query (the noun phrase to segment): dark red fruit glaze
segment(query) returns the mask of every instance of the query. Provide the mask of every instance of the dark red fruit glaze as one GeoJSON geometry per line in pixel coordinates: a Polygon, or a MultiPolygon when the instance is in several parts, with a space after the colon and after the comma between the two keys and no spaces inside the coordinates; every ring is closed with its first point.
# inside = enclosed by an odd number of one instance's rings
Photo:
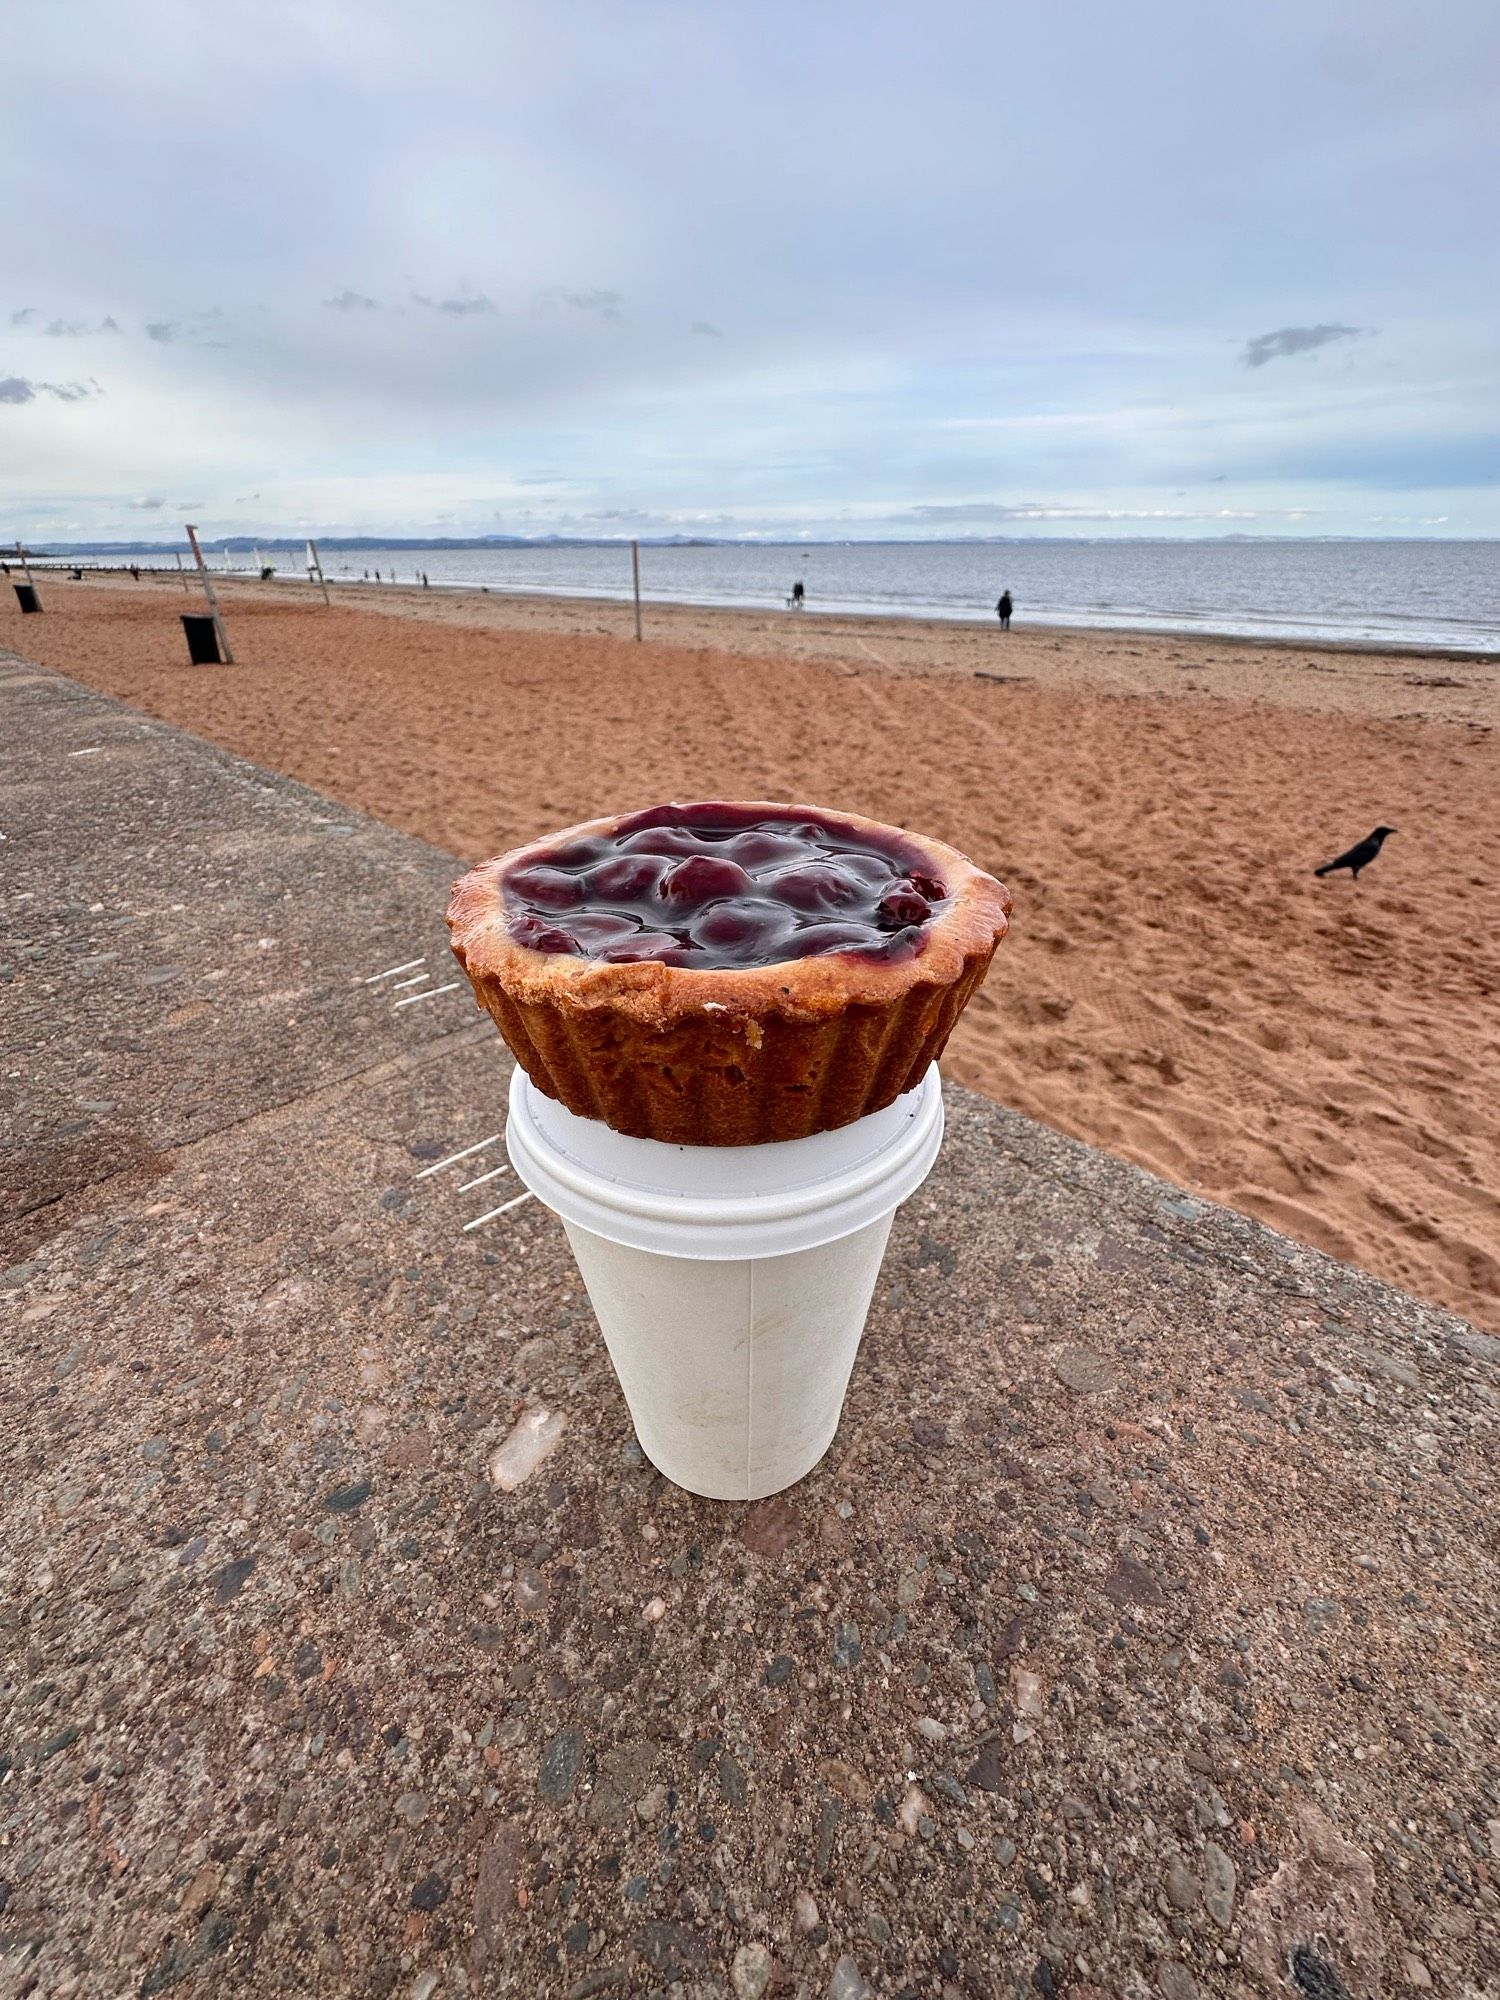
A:
{"type": "Polygon", "coordinates": [[[948,893],[920,846],[896,833],[884,840],[820,814],[766,815],[723,804],[660,807],[623,819],[611,834],[568,841],[504,878],[506,920],[513,939],[533,949],[616,963],[652,961],[699,969],[758,967],[796,958],[837,953],[875,962],[899,962],[920,953],[948,893]]]}

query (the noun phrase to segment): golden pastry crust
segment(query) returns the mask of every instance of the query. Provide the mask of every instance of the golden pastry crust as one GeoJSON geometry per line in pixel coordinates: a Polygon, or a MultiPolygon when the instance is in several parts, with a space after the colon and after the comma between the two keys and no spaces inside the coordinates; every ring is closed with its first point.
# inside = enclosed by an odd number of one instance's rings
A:
{"type": "Polygon", "coordinates": [[[539,952],[514,940],[506,923],[504,880],[573,840],[610,834],[624,815],[590,821],[480,864],[455,885],[447,912],[452,949],[516,1057],[538,1088],[570,1109],[632,1136],[696,1145],[766,1143],[835,1128],[883,1107],[917,1084],[938,1055],[1005,933],[1012,902],[1003,886],[948,845],[852,814],[783,803],[733,802],[739,812],[771,818],[812,817],[881,843],[896,841],[918,850],[948,892],[919,953],[898,962],[874,962],[839,952],[754,966],[699,970],[657,962],[610,963],[564,952],[539,952]]]}

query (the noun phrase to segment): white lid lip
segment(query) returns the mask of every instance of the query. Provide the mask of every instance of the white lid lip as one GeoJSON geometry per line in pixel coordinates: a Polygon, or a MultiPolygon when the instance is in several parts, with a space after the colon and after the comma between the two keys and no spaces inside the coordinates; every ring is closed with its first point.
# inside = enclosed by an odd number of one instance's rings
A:
{"type": "Polygon", "coordinates": [[[659,1255],[714,1260],[787,1255],[836,1240],[889,1213],[926,1179],[942,1142],[944,1120],[938,1072],[933,1065],[917,1088],[882,1110],[842,1128],[792,1141],[745,1147],[690,1147],[628,1137],[574,1114],[536,1090],[519,1066],[512,1079],[506,1147],[521,1182],[567,1222],[617,1243],[659,1255]]]}

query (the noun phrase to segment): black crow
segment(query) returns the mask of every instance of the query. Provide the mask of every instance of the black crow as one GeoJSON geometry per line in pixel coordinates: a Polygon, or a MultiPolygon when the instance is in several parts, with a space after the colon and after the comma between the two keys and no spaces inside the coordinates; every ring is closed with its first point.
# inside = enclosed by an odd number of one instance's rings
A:
{"type": "Polygon", "coordinates": [[[1356,883],[1361,870],[1377,858],[1387,837],[1398,830],[1381,824],[1369,836],[1329,863],[1314,870],[1315,876],[1322,877],[1347,867],[1356,883]]]}

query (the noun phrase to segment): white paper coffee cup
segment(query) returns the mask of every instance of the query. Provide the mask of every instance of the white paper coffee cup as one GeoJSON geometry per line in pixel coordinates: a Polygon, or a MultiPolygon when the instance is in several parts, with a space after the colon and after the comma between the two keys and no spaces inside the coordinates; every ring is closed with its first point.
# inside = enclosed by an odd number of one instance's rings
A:
{"type": "Polygon", "coordinates": [[[707,1149],[629,1138],[574,1114],[536,1090],[518,1067],[512,1083],[506,1146],[519,1178],[564,1224],[645,1453],[664,1475],[694,1493],[717,1499],[754,1499],[780,1491],[815,1467],[833,1439],[896,1206],[924,1181],[941,1147],[944,1110],[935,1066],[916,1089],[885,1109],[836,1131],[772,1145],[707,1149]]]}

